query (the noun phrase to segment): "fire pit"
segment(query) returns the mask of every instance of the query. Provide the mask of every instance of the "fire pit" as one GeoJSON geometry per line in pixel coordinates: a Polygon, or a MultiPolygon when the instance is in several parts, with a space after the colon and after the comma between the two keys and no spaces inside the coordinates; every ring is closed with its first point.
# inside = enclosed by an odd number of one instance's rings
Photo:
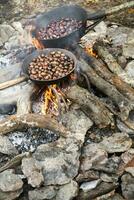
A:
{"type": "MultiPolygon", "coordinates": [[[[4,77],[15,78],[14,69],[20,68],[18,75],[20,79],[20,74],[22,63],[16,66],[8,68],[7,63],[18,62],[15,55],[19,55],[19,59],[23,62],[24,76],[25,83],[20,83],[12,87],[8,84],[6,89],[0,89],[0,106],[4,109],[4,113],[9,110],[10,106],[16,105],[16,112],[10,115],[1,115],[5,118],[0,121],[0,194],[0,200],[11,199],[24,199],[35,200],[39,199],[62,200],[72,200],[104,199],[108,200],[115,199],[128,199],[133,200],[134,171],[134,150],[133,145],[134,117],[134,84],[132,71],[133,73],[133,40],[134,34],[132,29],[118,24],[112,23],[107,20],[106,22],[102,21],[94,30],[84,36],[79,44],[66,45],[68,50],[60,49],[45,49],[44,45],[37,38],[33,38],[32,42],[37,49],[34,53],[28,55],[27,51],[28,47],[19,45],[19,53],[18,47],[14,47],[18,54],[12,54],[12,49],[7,52],[6,50],[15,34],[11,27],[10,29],[13,33],[10,40],[4,44],[4,49],[1,49],[3,56],[3,60],[7,61],[1,70],[0,77],[0,82],[4,82],[4,77]],[[20,51],[21,47],[23,55],[29,56],[23,60],[20,51]],[[25,79],[28,74],[28,80],[25,79]]],[[[64,38],[55,38],[55,40],[64,38]]],[[[32,30],[28,27],[29,32],[32,30]]]]}

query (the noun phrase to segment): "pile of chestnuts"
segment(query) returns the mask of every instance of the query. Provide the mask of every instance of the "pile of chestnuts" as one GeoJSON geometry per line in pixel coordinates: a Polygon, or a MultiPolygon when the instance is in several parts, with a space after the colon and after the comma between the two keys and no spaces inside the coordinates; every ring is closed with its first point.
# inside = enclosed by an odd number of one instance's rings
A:
{"type": "Polygon", "coordinates": [[[61,78],[67,75],[72,71],[73,71],[74,67],[74,60],[69,57],[69,56],[64,54],[63,52],[59,51],[52,51],[47,55],[42,54],[38,56],[39,57],[33,59],[31,63],[29,64],[28,71],[31,79],[38,80],[54,80],[60,78],[61,78]]]}
{"type": "Polygon", "coordinates": [[[77,21],[76,19],[68,18],[63,18],[61,19],[56,21],[56,20],[51,21],[47,26],[47,27],[40,28],[40,30],[38,32],[38,38],[41,39],[51,39],[63,37],[69,34],[78,29],[82,26],[82,21],[77,21]]]}

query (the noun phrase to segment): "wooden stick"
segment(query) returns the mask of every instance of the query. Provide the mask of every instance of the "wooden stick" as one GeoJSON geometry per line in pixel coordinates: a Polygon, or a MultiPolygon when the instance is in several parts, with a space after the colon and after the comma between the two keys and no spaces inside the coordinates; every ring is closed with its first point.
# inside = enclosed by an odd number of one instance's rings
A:
{"type": "Polygon", "coordinates": [[[10,87],[22,82],[27,80],[27,77],[23,76],[18,78],[5,82],[0,84],[0,90],[2,90],[6,88],[10,87]]]}
{"type": "Polygon", "coordinates": [[[134,7],[134,1],[130,1],[132,2],[127,2],[118,6],[116,6],[105,11],[106,16],[116,13],[120,11],[128,9],[134,7]]]}

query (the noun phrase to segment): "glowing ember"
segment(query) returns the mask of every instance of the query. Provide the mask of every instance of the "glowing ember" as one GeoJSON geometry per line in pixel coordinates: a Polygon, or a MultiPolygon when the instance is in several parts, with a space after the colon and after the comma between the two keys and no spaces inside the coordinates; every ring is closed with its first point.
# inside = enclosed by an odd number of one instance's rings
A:
{"type": "Polygon", "coordinates": [[[97,58],[98,56],[97,55],[93,50],[93,48],[89,47],[85,47],[85,50],[88,54],[97,58]]]}
{"type": "Polygon", "coordinates": [[[43,49],[44,47],[42,43],[37,40],[39,39],[33,38],[32,39],[32,44],[38,49],[43,49]]]}

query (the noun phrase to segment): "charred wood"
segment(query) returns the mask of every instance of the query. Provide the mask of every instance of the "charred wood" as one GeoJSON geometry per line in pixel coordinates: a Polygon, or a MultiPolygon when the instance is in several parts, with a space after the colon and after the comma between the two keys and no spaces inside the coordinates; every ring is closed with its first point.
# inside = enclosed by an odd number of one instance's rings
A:
{"type": "Polygon", "coordinates": [[[69,91],[67,91],[66,95],[68,96],[66,97],[70,99],[81,106],[81,108],[87,116],[90,116],[92,120],[93,120],[95,124],[99,126],[100,128],[109,126],[114,126],[114,122],[113,115],[97,97],[87,91],[87,90],[76,85],[74,86],[72,86],[69,91]]]}
{"type": "Polygon", "coordinates": [[[78,200],[86,200],[93,199],[102,195],[106,194],[110,192],[116,188],[117,188],[118,185],[115,183],[107,183],[103,182],[99,184],[96,188],[86,192],[80,191],[79,193],[78,200]]]}
{"type": "MultiPolygon", "coordinates": [[[[129,99],[133,101],[134,99],[134,89],[128,84],[122,80],[119,76],[114,74],[109,71],[104,63],[99,61],[98,59],[94,58],[94,64],[93,66],[95,70],[98,74],[99,75],[107,81],[111,83],[113,85],[125,96],[129,99]]],[[[98,54],[106,63],[108,65],[113,69],[115,70],[115,72],[122,70],[119,68],[121,67],[117,67],[118,65],[118,64],[114,59],[112,62],[111,57],[113,56],[109,53],[108,55],[108,51],[98,43],[96,43],[94,47],[98,54]]]]}
{"type": "Polygon", "coordinates": [[[97,53],[101,59],[105,62],[110,71],[119,76],[120,78],[118,79],[122,79],[125,82],[132,86],[133,88],[134,86],[134,82],[133,78],[128,76],[126,73],[121,67],[113,56],[108,50],[102,42],[98,42],[94,45],[94,49],[98,52],[97,53]]]}
{"type": "Polygon", "coordinates": [[[24,115],[13,115],[1,121],[0,122],[0,135],[4,135],[13,131],[23,129],[21,128],[28,127],[34,127],[45,128],[50,130],[54,132],[59,132],[61,136],[66,137],[66,133],[67,131],[65,127],[60,124],[54,119],[50,118],[52,117],[42,115],[34,114],[28,114],[24,115]]]}
{"type": "Polygon", "coordinates": [[[111,84],[98,75],[92,67],[90,67],[93,66],[94,66],[92,57],[89,57],[91,65],[91,66],[89,64],[82,59],[80,59],[79,67],[81,71],[87,75],[91,83],[97,87],[95,88],[97,88],[105,94],[112,99],[112,100],[118,107],[120,112],[118,114],[123,122],[125,119],[126,121],[129,116],[129,112],[133,110],[134,108],[134,106],[130,100],[129,100],[125,97],[117,90],[115,86],[111,84]]]}

